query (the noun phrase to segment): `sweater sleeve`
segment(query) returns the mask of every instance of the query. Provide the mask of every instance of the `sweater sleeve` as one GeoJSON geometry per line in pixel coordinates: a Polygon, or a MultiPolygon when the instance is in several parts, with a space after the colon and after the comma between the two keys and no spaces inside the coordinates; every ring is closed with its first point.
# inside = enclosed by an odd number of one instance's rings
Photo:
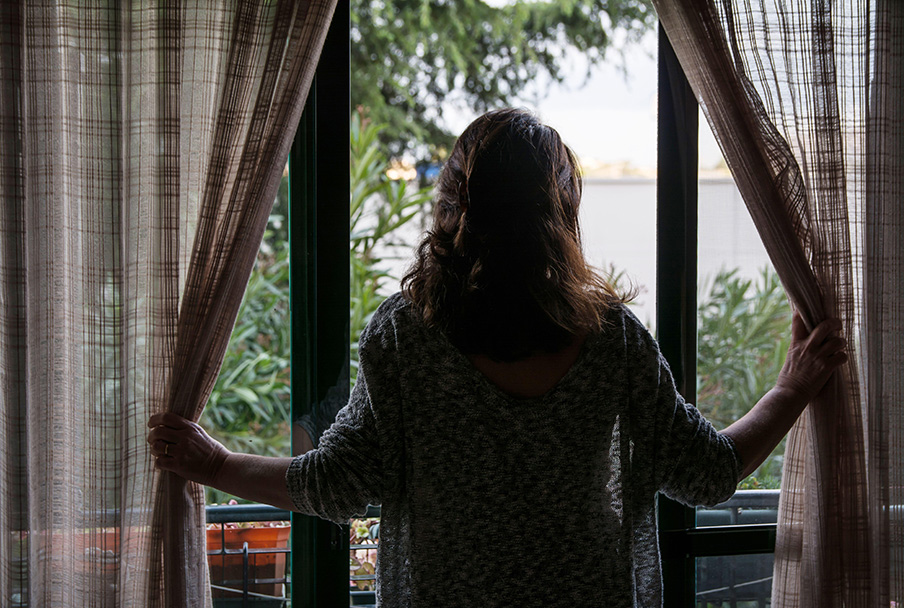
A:
{"type": "Polygon", "coordinates": [[[337,522],[345,522],[351,517],[363,514],[368,506],[380,504],[383,476],[377,418],[374,400],[368,381],[368,374],[386,375],[392,359],[379,351],[381,340],[375,335],[371,326],[361,336],[359,352],[359,368],[356,382],[347,405],[338,412],[335,422],[322,434],[317,448],[293,459],[287,471],[286,478],[288,492],[298,511],[337,522]]]}
{"type": "Polygon", "coordinates": [[[730,438],[718,432],[692,404],[686,402],[677,390],[670,370],[656,343],[644,328],[640,327],[629,333],[629,355],[632,359],[632,401],[641,411],[640,416],[644,429],[638,429],[638,441],[648,442],[643,451],[649,460],[655,489],[678,501],[688,505],[713,505],[728,499],[736,489],[740,467],[736,450],[730,438]]]}

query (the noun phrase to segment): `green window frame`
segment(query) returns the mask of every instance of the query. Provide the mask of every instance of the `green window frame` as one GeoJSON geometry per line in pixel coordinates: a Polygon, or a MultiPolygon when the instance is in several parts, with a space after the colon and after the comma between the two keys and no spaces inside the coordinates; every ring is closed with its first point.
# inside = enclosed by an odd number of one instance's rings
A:
{"type": "MultiPolygon", "coordinates": [[[[349,129],[350,96],[349,69],[349,3],[339,1],[323,49],[289,159],[289,196],[291,335],[291,411],[292,421],[309,412],[312,405],[324,399],[330,387],[348,392],[349,342],[349,129]]],[[[292,512],[291,553],[291,601],[294,608],[330,608],[349,605],[349,528],[292,512]]],[[[293,439],[299,428],[291,423],[293,439]]]]}

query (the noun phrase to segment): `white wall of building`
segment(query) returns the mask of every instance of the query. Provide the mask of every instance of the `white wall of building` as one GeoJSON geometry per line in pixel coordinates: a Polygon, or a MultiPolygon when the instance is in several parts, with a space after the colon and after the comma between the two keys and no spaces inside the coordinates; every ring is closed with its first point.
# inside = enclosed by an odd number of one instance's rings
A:
{"type": "MultiPolygon", "coordinates": [[[[585,254],[591,263],[605,269],[612,263],[618,271],[624,271],[641,290],[634,304],[635,314],[652,328],[655,317],[656,241],[656,185],[654,179],[641,178],[599,179],[587,178],[584,184],[581,217],[585,254]]],[[[739,193],[730,177],[700,180],[698,196],[698,283],[704,285],[721,270],[737,268],[742,276],[755,278],[770,262],[739,193]]]]}
{"type": "MultiPolygon", "coordinates": [[[[592,264],[604,270],[611,264],[619,271],[623,271],[641,290],[632,307],[639,319],[652,328],[655,320],[656,234],[655,180],[648,178],[622,178],[612,179],[586,178],[584,184],[581,217],[585,255],[592,264]]],[[[733,180],[729,177],[702,179],[699,184],[698,283],[704,286],[719,270],[738,268],[742,276],[755,279],[770,262],[733,180]]],[[[397,259],[385,259],[386,268],[393,276],[400,277],[411,262],[414,245],[421,238],[414,226],[403,238],[412,244],[412,248],[396,250],[397,259]]],[[[383,289],[388,294],[398,289],[397,281],[388,280],[383,289]]]]}

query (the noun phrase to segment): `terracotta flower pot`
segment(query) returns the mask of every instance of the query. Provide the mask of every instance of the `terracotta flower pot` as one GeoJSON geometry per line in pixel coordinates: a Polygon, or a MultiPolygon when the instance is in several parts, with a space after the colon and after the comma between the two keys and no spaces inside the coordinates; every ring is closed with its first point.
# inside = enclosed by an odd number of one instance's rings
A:
{"type": "Polygon", "coordinates": [[[147,526],[137,526],[129,528],[111,527],[65,532],[54,532],[54,542],[59,544],[70,543],[73,549],[76,563],[76,586],[93,597],[104,598],[101,604],[113,606],[117,596],[123,560],[130,562],[145,552],[151,533],[147,526]]]}
{"type": "MultiPolygon", "coordinates": [[[[249,549],[285,549],[288,545],[291,526],[267,527],[231,528],[222,529],[218,527],[207,529],[207,542],[208,552],[221,551],[225,545],[225,550],[241,550],[247,541],[249,549]]],[[[241,591],[243,574],[243,554],[209,554],[208,559],[211,584],[231,588],[241,591]]],[[[248,579],[278,579],[285,578],[287,553],[283,552],[248,553],[248,579]]],[[[284,596],[284,587],[282,583],[249,584],[248,589],[251,592],[280,597],[284,596]]],[[[238,598],[238,594],[214,588],[212,594],[214,598],[238,598]]]]}
{"type": "Polygon", "coordinates": [[[81,532],[76,532],[72,536],[76,558],[77,568],[76,573],[78,586],[83,589],[90,590],[97,597],[101,597],[109,605],[113,605],[116,596],[119,562],[119,528],[107,528],[81,532]]]}

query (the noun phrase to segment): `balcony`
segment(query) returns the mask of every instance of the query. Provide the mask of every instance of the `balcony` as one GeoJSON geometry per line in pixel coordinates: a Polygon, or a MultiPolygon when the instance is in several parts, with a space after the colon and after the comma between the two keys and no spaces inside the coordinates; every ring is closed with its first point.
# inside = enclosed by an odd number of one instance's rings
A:
{"type": "MultiPolygon", "coordinates": [[[[763,608],[770,605],[774,556],[770,553],[739,555],[725,555],[697,558],[695,566],[696,578],[696,608],[707,608],[714,606],[745,606],[763,608]]],[[[696,516],[697,529],[707,533],[707,528],[726,526],[736,526],[772,528],[776,524],[779,496],[779,490],[739,490],[729,500],[710,508],[698,508],[696,516]]]]}
{"type": "MultiPolygon", "coordinates": [[[[215,607],[288,608],[291,582],[287,569],[280,574],[273,571],[272,565],[279,562],[277,555],[285,555],[291,550],[287,547],[252,547],[248,542],[233,548],[224,548],[225,542],[211,546],[211,540],[218,532],[225,538],[225,525],[249,522],[289,522],[289,512],[264,505],[207,506],[207,523],[222,526],[208,535],[208,554],[211,565],[211,580],[215,607]],[[233,568],[217,567],[216,561],[233,560],[233,568]],[[266,588],[270,593],[260,591],[266,588]]],[[[766,607],[770,601],[773,555],[762,554],[698,558],[696,566],[697,607],[731,605],[766,607]]],[[[741,490],[727,501],[711,508],[697,510],[697,529],[735,525],[768,527],[776,523],[779,494],[777,490],[741,490]]],[[[375,606],[375,574],[362,566],[365,562],[372,563],[379,536],[380,507],[370,507],[364,518],[355,521],[361,532],[351,537],[357,540],[350,545],[350,606],[375,606]]]]}
{"type": "Polygon", "coordinates": [[[224,505],[206,507],[208,558],[212,594],[215,608],[249,607],[260,608],[284,608],[290,604],[289,549],[289,512],[265,505],[224,505]],[[250,522],[254,522],[254,527],[239,527],[250,522]]]}
{"type": "MultiPolygon", "coordinates": [[[[288,526],[290,515],[288,511],[265,505],[209,505],[205,510],[208,527],[208,559],[214,608],[288,608],[291,604],[290,600],[291,578],[288,567],[289,563],[288,526]],[[242,540],[235,530],[262,532],[265,538],[242,540]],[[254,521],[255,527],[238,528],[229,526],[245,524],[254,521]]],[[[350,606],[376,606],[375,587],[375,572],[357,573],[350,573],[350,606]]],[[[375,563],[374,555],[378,534],[372,525],[369,539],[350,545],[350,558],[375,563]]],[[[380,507],[370,507],[361,521],[379,519],[380,507]]]]}

